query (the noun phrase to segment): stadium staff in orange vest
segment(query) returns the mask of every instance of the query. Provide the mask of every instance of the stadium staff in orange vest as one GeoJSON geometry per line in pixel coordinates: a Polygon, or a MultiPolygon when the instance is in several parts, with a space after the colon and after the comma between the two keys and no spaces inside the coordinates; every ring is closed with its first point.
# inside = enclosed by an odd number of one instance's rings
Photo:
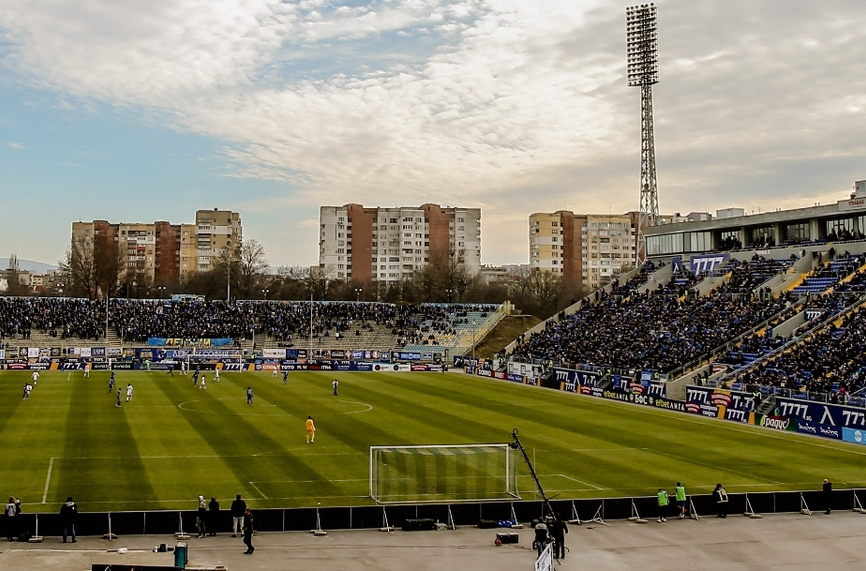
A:
{"type": "Polygon", "coordinates": [[[314,443],[315,437],[316,428],[313,420],[311,416],[309,416],[305,422],[306,436],[306,441],[309,445],[309,443],[314,443]]]}

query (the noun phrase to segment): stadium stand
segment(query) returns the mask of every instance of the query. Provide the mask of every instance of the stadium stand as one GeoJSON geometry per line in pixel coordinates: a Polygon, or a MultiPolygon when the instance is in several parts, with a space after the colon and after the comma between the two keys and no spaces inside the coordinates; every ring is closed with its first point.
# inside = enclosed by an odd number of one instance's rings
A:
{"type": "Polygon", "coordinates": [[[473,340],[477,342],[510,310],[510,305],[446,304],[401,305],[363,302],[204,301],[200,300],[142,300],[112,299],[106,327],[105,302],[74,299],[0,297],[0,341],[27,340],[31,346],[74,346],[83,340],[100,341],[110,346],[122,344],[129,346],[142,345],[155,338],[230,338],[245,348],[312,347],[322,349],[373,348],[383,350],[403,348],[414,352],[436,348],[456,350],[469,347],[473,340]]]}

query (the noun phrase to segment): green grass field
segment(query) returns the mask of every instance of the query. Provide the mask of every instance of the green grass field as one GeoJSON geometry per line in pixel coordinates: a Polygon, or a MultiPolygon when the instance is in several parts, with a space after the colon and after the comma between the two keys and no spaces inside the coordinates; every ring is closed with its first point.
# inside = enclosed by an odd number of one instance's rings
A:
{"type": "MultiPolygon", "coordinates": [[[[44,372],[29,401],[21,400],[21,387],[29,378],[28,372],[0,372],[0,495],[20,497],[27,512],[56,511],[67,495],[73,495],[83,511],[195,508],[198,493],[228,502],[239,492],[254,508],[329,505],[368,505],[369,445],[509,442],[512,428],[517,427],[548,495],[559,499],[651,495],[660,485],[670,489],[680,479],[691,493],[707,493],[721,480],[730,492],[817,489],[824,477],[830,477],[838,488],[866,486],[863,468],[866,448],[819,439],[453,373],[292,373],[287,386],[267,373],[224,373],[220,385],[209,379],[207,392],[193,388],[189,377],[140,372],[118,372],[118,386],[135,385],[135,400],[116,409],[116,395],[108,393],[108,372],[94,372],[88,380],[79,372],[44,372]],[[315,418],[318,430],[315,445],[306,445],[303,424],[308,414],[315,418]],[[255,406],[245,406],[245,388],[254,388],[255,406]],[[333,377],[341,379],[339,398],[330,394],[333,377]]],[[[519,487],[525,499],[535,499],[527,468],[520,465],[519,487]]]]}

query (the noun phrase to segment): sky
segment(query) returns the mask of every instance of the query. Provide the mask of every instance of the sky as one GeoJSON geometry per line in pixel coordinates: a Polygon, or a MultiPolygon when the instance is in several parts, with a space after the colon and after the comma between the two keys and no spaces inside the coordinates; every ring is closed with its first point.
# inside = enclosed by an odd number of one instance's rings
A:
{"type": "MultiPolygon", "coordinates": [[[[640,154],[640,90],[626,85],[625,3],[602,0],[240,0],[0,0],[0,254],[55,264],[64,255],[74,221],[151,222],[193,223],[196,209],[219,207],[241,213],[245,238],[261,241],[271,265],[316,265],[318,214],[321,205],[416,206],[427,202],[482,209],[482,263],[495,265],[528,262],[528,216],[534,212],[622,213],[639,208],[640,154]]],[[[705,211],[737,206],[753,212],[809,206],[847,198],[855,180],[866,179],[866,59],[863,45],[866,5],[862,0],[661,0],[658,7],[660,81],[653,89],[659,205],[662,213],[705,211]]]]}

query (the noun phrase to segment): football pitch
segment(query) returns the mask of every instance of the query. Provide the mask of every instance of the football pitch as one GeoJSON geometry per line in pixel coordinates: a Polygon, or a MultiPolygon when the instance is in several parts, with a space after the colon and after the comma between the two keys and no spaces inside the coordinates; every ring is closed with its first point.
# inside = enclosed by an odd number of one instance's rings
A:
{"type": "MultiPolygon", "coordinates": [[[[116,389],[108,393],[109,372],[94,371],[88,380],[79,372],[43,372],[29,400],[22,400],[22,386],[31,378],[28,371],[0,371],[0,495],[20,497],[26,512],[55,512],[70,494],[84,511],[195,509],[197,495],[216,496],[226,507],[238,492],[253,508],[328,505],[369,505],[369,446],[376,445],[507,443],[515,426],[548,495],[557,499],[653,495],[660,486],[670,490],[681,480],[690,493],[709,493],[719,481],[731,492],[818,489],[826,476],[839,488],[866,486],[866,447],[570,394],[455,373],[357,373],[291,372],[287,384],[265,372],[223,373],[218,384],[207,371],[208,390],[194,389],[189,375],[117,371],[118,387],[124,388],[122,407],[116,407],[116,389]],[[304,422],[310,414],[318,427],[315,444],[305,444],[304,422]],[[126,383],[134,384],[134,400],[125,402],[126,383]],[[332,396],[331,380],[340,379],[339,396],[332,396]],[[254,390],[254,404],[246,406],[246,387],[254,390]]],[[[528,470],[519,455],[518,489],[524,499],[537,499],[528,470]]]]}

